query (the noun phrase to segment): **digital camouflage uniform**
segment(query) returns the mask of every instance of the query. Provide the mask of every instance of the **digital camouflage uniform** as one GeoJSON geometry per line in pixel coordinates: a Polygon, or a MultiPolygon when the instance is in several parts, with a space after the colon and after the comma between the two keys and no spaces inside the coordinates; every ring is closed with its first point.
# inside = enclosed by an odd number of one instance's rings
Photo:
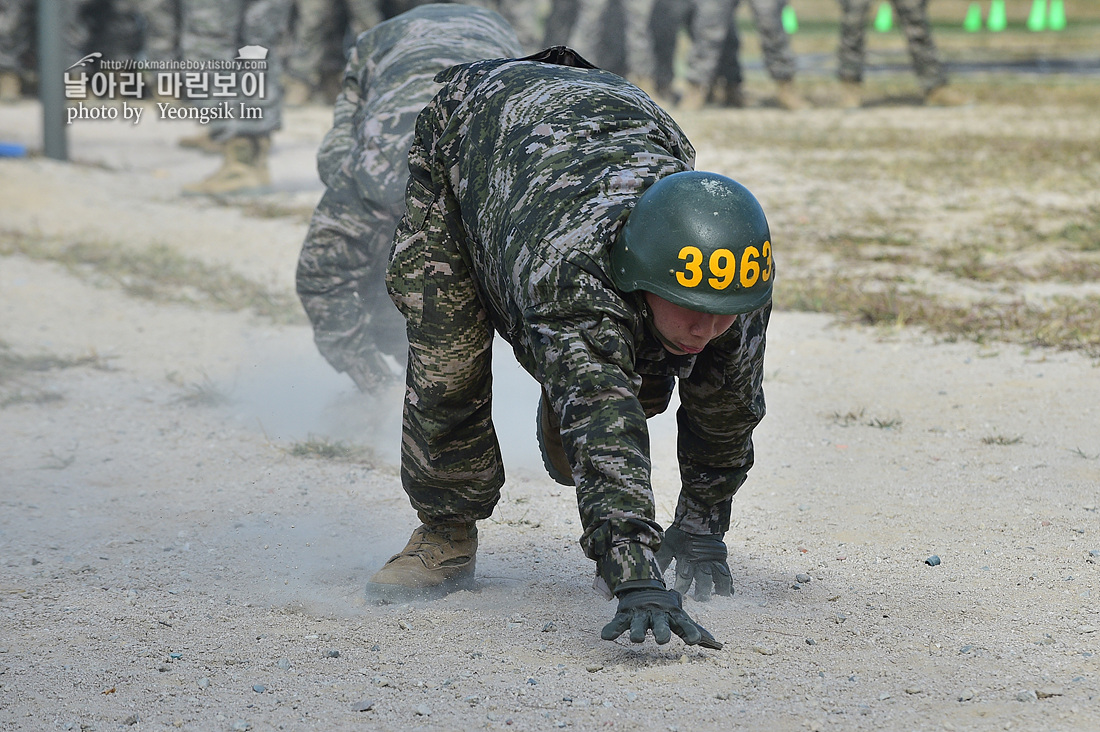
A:
{"type": "MultiPolygon", "coordinates": [[[[914,70],[924,92],[929,92],[947,84],[947,76],[936,49],[927,13],[928,0],[890,0],[897,16],[898,24],[905,34],[914,70]]],[[[839,0],[842,9],[838,76],[843,82],[862,82],[865,58],[865,38],[871,0],[839,0]]]]}
{"type": "MultiPolygon", "coordinates": [[[[732,86],[742,83],[742,73],[738,57],[740,44],[736,16],[741,0],[697,0],[695,16],[692,25],[693,46],[688,63],[688,79],[708,88],[716,78],[725,78],[732,86]]],[[[782,12],[788,0],[748,0],[753,16],[767,73],[776,82],[791,81],[795,75],[796,63],[788,35],[782,24],[782,12]]]]}
{"type": "Polygon", "coordinates": [[[692,168],[695,151],[674,121],[640,90],[618,76],[589,67],[570,50],[558,47],[538,56],[567,65],[526,60],[492,60],[456,67],[436,77],[446,85],[420,115],[411,152],[407,211],[397,230],[387,280],[392,298],[407,318],[410,346],[402,448],[402,482],[425,523],[484,519],[491,515],[505,477],[491,417],[491,341],[495,330],[510,343],[520,364],[540,382],[556,415],[576,486],[583,531],[581,545],[612,592],[663,581],[654,557],[663,533],[655,518],[646,417],[664,410],[679,378],[678,449],[682,486],[675,520],[687,533],[720,534],[728,528],[731,500],[753,462],[751,432],[765,412],[761,386],[765,333],[770,305],[745,315],[697,356],[672,356],[649,332],[640,292],[626,296],[615,289],[607,273],[610,247],[636,200],[656,179],[692,168]]]}
{"type": "Polygon", "coordinates": [[[519,40],[503,18],[494,12],[466,5],[425,5],[378,25],[358,37],[345,72],[343,91],[336,102],[333,125],[318,151],[318,172],[327,189],[313,215],[298,264],[297,290],[314,329],[314,339],[321,353],[338,371],[347,372],[361,389],[368,390],[400,377],[407,350],[404,321],[387,294],[384,279],[386,263],[397,222],[405,210],[404,195],[409,173],[407,157],[417,115],[441,86],[432,77],[447,67],[470,60],[520,56],[519,40]]]}
{"type": "MultiPolygon", "coordinates": [[[[181,4],[180,46],[183,59],[195,61],[236,59],[239,48],[248,45],[259,45],[268,49],[266,69],[264,73],[265,94],[262,98],[248,99],[248,105],[262,109],[261,118],[214,119],[206,126],[212,139],[221,141],[240,136],[266,136],[281,128],[281,64],[276,47],[288,30],[291,0],[187,0],[181,4]]],[[[209,105],[218,103],[215,98],[191,100],[196,104],[209,105]]]]}

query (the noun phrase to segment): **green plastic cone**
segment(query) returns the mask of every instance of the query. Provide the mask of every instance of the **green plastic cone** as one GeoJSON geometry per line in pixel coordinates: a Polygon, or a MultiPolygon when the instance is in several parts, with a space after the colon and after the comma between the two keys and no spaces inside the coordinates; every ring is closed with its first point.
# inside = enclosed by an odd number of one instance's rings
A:
{"type": "Polygon", "coordinates": [[[1046,26],[1046,10],[1047,12],[1046,0],[1033,0],[1032,8],[1027,21],[1027,28],[1031,31],[1036,32],[1043,31],[1046,26]]]}
{"type": "Polygon", "coordinates": [[[964,31],[972,33],[980,31],[982,25],[981,10],[977,2],[970,4],[963,25],[964,31]]]}
{"type": "Polygon", "coordinates": [[[1064,4],[1064,0],[1051,0],[1048,19],[1048,28],[1053,31],[1061,31],[1065,29],[1066,25],[1066,17],[1064,4]]]}
{"type": "Polygon", "coordinates": [[[892,9],[888,2],[882,2],[879,6],[873,25],[874,29],[879,32],[889,32],[892,28],[893,24],[892,19],[892,9]]]}
{"type": "Polygon", "coordinates": [[[795,10],[791,5],[785,5],[782,11],[781,19],[783,28],[787,34],[793,34],[798,31],[798,22],[795,10]]]}
{"type": "Polygon", "coordinates": [[[1000,32],[1005,30],[1007,23],[1005,4],[1004,0],[993,0],[991,5],[987,23],[988,29],[993,32],[1000,32]]]}

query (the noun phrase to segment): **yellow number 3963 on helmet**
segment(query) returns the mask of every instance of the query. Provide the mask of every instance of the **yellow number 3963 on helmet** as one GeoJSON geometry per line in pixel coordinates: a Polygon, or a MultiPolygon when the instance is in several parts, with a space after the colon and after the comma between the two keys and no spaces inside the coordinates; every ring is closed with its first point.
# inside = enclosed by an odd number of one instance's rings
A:
{"type": "Polygon", "coordinates": [[[611,279],[622,292],[648,291],[687,309],[714,314],[744,314],[762,306],[770,300],[775,275],[768,222],[756,198],[740,183],[715,173],[684,171],[660,179],[642,194],[610,250],[611,279]]]}

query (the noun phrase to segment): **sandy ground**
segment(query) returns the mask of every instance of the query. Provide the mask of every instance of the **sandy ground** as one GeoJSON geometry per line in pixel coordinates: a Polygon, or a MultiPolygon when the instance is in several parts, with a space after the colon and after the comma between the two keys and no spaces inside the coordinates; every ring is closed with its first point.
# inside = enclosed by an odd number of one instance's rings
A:
{"type": "MultiPolygon", "coordinates": [[[[397,437],[394,399],[365,400],[315,354],[307,327],[236,311],[135,296],[91,266],[17,254],[0,257],[0,339],[12,355],[55,357],[55,368],[7,373],[0,412],[0,728],[13,730],[616,729],[657,730],[1096,730],[1100,719],[1100,370],[1081,354],[935,341],[911,329],[890,332],[837,326],[826,316],[777,311],[770,332],[766,380],[769,414],[757,433],[757,466],[735,503],[729,545],[737,595],[685,606],[726,645],[722,651],[601,641],[597,633],[615,609],[590,589],[593,568],[579,551],[575,499],[541,472],[533,436],[537,387],[499,352],[496,409],[510,475],[497,513],[481,526],[480,589],[429,603],[378,606],[361,590],[371,571],[403,544],[414,524],[393,465],[397,437]],[[293,456],[294,447],[325,439],[370,447],[373,457],[350,461],[293,456]]],[[[320,195],[311,156],[329,121],[326,109],[293,110],[276,140],[269,212],[178,196],[179,185],[212,171],[217,162],[172,144],[195,129],[182,122],[85,122],[69,128],[74,166],[39,159],[0,160],[0,228],[8,238],[97,243],[136,253],[158,245],[290,297],[304,217],[320,195]]],[[[666,415],[652,422],[659,520],[669,521],[677,492],[672,422],[666,415]]],[[[0,108],[0,138],[35,143],[38,107],[28,103],[0,108]]],[[[942,125],[943,112],[904,107],[873,112],[902,130],[942,125]]],[[[775,109],[734,113],[765,127],[775,109]]],[[[830,112],[808,111],[806,124],[830,125],[830,112]]],[[[701,149],[727,165],[734,176],[738,157],[701,149]]]]}

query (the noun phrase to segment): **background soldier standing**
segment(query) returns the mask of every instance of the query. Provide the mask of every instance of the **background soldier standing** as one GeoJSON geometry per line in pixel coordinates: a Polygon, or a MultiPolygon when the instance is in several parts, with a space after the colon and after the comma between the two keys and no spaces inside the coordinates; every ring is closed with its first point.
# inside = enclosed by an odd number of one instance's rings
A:
{"type": "Polygon", "coordinates": [[[731,179],[691,170],[695,152],[675,122],[642,91],[618,76],[594,68],[569,49],[555,48],[527,59],[482,61],[449,69],[438,77],[445,86],[420,115],[412,148],[406,213],[398,227],[387,277],[390,294],[406,318],[409,348],[401,466],[402,484],[422,522],[405,548],[372,576],[367,592],[390,597],[436,597],[474,582],[478,520],[492,515],[505,475],[491,415],[491,348],[494,331],[509,341],[520,364],[543,385],[538,432],[548,472],[562,484],[576,485],[585,554],[596,563],[598,584],[619,599],[619,612],[601,635],[610,640],[629,629],[631,641],[642,642],[648,629],[661,644],[675,631],[687,643],[721,647],[682,610],[680,593],[666,590],[661,571],[676,557],[680,591],[696,584],[697,598],[732,589],[723,536],[729,525],[731,502],[753,462],[752,431],[763,416],[763,356],[773,270],[767,221],[753,195],[731,179]],[[646,419],[666,409],[679,378],[678,455],[683,484],[673,525],[666,534],[655,520],[646,419]]]}
{"type": "MultiPolygon", "coordinates": [[[[217,171],[202,181],[184,186],[184,194],[225,194],[258,191],[270,185],[268,161],[272,133],[281,129],[282,94],[281,83],[281,64],[275,47],[288,30],[291,0],[186,0],[181,5],[180,43],[182,58],[192,60],[228,60],[237,58],[238,48],[248,45],[258,45],[268,49],[264,79],[264,96],[247,100],[250,106],[261,110],[260,117],[249,119],[217,119],[210,122],[205,136],[223,156],[223,163],[217,171]]],[[[217,100],[183,95],[187,100],[197,104],[210,104],[217,100]]],[[[201,146],[201,141],[180,141],[183,146],[201,146]]]]}
{"type": "Polygon", "coordinates": [[[358,36],[344,75],[344,88],[336,103],[333,124],[318,152],[318,173],[327,188],[312,217],[297,269],[297,291],[314,328],[314,339],[321,353],[336,370],[348,373],[362,391],[371,391],[402,376],[407,350],[404,321],[386,292],[384,274],[394,231],[405,208],[404,195],[409,175],[407,156],[412,140],[416,117],[440,87],[432,78],[447,66],[484,58],[514,57],[522,54],[515,33],[496,12],[468,6],[435,4],[419,7],[385,22],[358,36]]]}
{"type": "MultiPolygon", "coordinates": [[[[937,51],[927,13],[928,0],[890,0],[906,37],[913,67],[921,86],[925,103],[934,106],[948,106],[962,104],[965,100],[948,88],[948,78],[937,51]]],[[[862,82],[866,51],[865,38],[871,0],[840,0],[842,13],[841,18],[838,76],[844,88],[841,106],[855,109],[862,105],[862,82]]]]}

